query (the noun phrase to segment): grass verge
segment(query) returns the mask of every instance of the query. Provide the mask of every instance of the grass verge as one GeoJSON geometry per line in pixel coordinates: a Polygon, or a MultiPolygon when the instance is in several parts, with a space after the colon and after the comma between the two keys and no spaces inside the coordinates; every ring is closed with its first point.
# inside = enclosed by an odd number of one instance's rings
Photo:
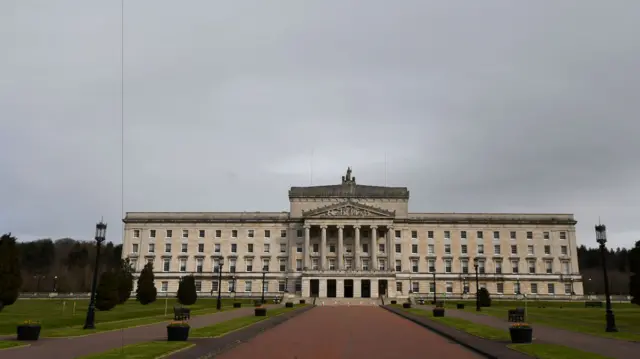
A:
{"type": "Polygon", "coordinates": [[[0,341],[0,350],[7,349],[22,347],[30,345],[28,343],[16,341],[0,341]]]}
{"type": "Polygon", "coordinates": [[[159,357],[163,357],[178,351],[183,350],[195,345],[195,344],[188,342],[181,342],[158,341],[154,342],[150,342],[128,345],[121,348],[114,349],[101,353],[81,357],[78,359],[106,359],[117,358],[122,359],[126,358],[131,359],[154,359],[159,357]]]}
{"type": "Polygon", "coordinates": [[[210,326],[200,328],[192,329],[189,335],[192,338],[205,338],[220,337],[233,331],[238,330],[275,316],[294,310],[303,306],[299,304],[294,306],[293,308],[280,308],[267,310],[267,315],[261,317],[252,315],[229,320],[210,326]]]}

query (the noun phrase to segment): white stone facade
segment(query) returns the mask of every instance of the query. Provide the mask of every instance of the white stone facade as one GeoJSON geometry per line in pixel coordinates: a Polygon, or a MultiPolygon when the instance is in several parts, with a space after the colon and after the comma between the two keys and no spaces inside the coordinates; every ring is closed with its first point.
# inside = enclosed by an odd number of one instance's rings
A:
{"type": "Polygon", "coordinates": [[[153,262],[158,292],[176,292],[179,277],[195,274],[198,288],[203,294],[218,290],[217,264],[222,261],[221,290],[224,295],[231,293],[234,285],[236,296],[260,296],[264,274],[267,296],[280,295],[285,291],[304,297],[378,297],[403,298],[410,294],[431,296],[434,292],[456,297],[476,291],[474,259],[478,259],[478,284],[487,288],[493,296],[511,296],[518,291],[534,296],[563,298],[583,294],[576,253],[575,222],[572,214],[416,213],[408,212],[409,191],[403,187],[358,186],[348,172],[339,185],[290,188],[290,212],[207,212],[127,212],[125,220],[123,257],[129,257],[138,273],[147,261],[153,262]]]}

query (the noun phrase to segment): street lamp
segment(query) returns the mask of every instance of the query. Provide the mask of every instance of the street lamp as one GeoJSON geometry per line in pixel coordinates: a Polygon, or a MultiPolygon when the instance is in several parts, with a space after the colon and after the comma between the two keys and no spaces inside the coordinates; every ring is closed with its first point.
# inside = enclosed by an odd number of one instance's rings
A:
{"type": "Polygon", "coordinates": [[[608,275],[606,265],[606,259],[607,251],[605,246],[607,241],[606,236],[606,225],[600,224],[595,226],[596,235],[596,239],[599,244],[601,255],[605,289],[606,303],[606,332],[616,332],[618,331],[615,324],[615,317],[612,309],[609,290],[609,286],[608,275]]]}
{"type": "Polygon", "coordinates": [[[221,310],[221,304],[222,306],[221,297],[221,278],[223,267],[223,263],[224,259],[223,257],[219,257],[218,270],[218,293],[217,297],[216,308],[217,310],[221,310]]]}
{"type": "Polygon", "coordinates": [[[56,276],[54,276],[53,287],[53,291],[54,293],[57,292],[57,281],[58,277],[56,276]]]}
{"type": "Polygon", "coordinates": [[[263,270],[262,275],[262,289],[261,304],[264,304],[265,302],[265,285],[266,271],[263,270]]]}
{"type": "Polygon", "coordinates": [[[83,329],[95,329],[95,300],[98,275],[100,253],[101,243],[105,241],[106,235],[107,224],[102,222],[96,223],[95,240],[97,245],[96,248],[96,261],[93,276],[92,289],[91,294],[90,301],[85,322],[83,329]]]}
{"type": "Polygon", "coordinates": [[[433,278],[434,287],[433,298],[433,303],[435,306],[436,302],[436,294],[437,290],[436,279],[436,273],[434,272],[432,272],[433,278]]]}
{"type": "Polygon", "coordinates": [[[478,258],[474,258],[473,262],[474,262],[475,275],[476,283],[476,311],[480,311],[479,293],[479,289],[478,270],[478,258]]]}

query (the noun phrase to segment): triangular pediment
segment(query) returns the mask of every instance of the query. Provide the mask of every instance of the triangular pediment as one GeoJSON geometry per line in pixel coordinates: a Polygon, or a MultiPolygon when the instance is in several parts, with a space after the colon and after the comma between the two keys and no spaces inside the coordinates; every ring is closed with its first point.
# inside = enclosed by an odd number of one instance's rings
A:
{"type": "Polygon", "coordinates": [[[354,202],[348,201],[322,207],[307,211],[303,211],[303,217],[324,218],[393,218],[395,215],[395,211],[390,211],[375,207],[354,202]]]}

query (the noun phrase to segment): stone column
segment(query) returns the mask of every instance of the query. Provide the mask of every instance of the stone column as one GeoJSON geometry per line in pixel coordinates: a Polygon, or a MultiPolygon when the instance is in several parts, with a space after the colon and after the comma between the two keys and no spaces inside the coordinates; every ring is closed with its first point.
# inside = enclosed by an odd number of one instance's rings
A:
{"type": "Polygon", "coordinates": [[[389,269],[395,271],[395,248],[394,244],[395,242],[393,238],[393,228],[392,226],[388,226],[387,235],[387,248],[388,246],[387,258],[389,269]]]}
{"type": "Polygon", "coordinates": [[[377,256],[377,234],[378,236],[377,230],[377,226],[371,226],[371,247],[370,252],[371,264],[370,271],[376,270],[378,269],[377,256]]]}
{"type": "MultiPolygon", "coordinates": [[[[361,270],[360,257],[360,227],[361,226],[358,225],[354,226],[355,231],[354,248],[354,259],[353,268],[356,270],[361,270]]],[[[354,281],[354,285],[355,287],[355,283],[354,281]]]]}
{"type": "Polygon", "coordinates": [[[305,225],[304,227],[305,231],[304,244],[304,253],[303,251],[304,260],[303,267],[305,270],[309,270],[311,266],[310,261],[310,225],[305,225]]]}
{"type": "Polygon", "coordinates": [[[322,225],[321,228],[321,243],[320,247],[321,263],[321,270],[325,270],[327,269],[326,262],[326,257],[327,253],[326,249],[327,243],[326,233],[327,227],[326,225],[322,225]]]}
{"type": "Polygon", "coordinates": [[[344,270],[344,258],[343,237],[343,231],[344,227],[343,225],[339,225],[337,226],[338,230],[338,268],[340,270],[344,270]]]}

